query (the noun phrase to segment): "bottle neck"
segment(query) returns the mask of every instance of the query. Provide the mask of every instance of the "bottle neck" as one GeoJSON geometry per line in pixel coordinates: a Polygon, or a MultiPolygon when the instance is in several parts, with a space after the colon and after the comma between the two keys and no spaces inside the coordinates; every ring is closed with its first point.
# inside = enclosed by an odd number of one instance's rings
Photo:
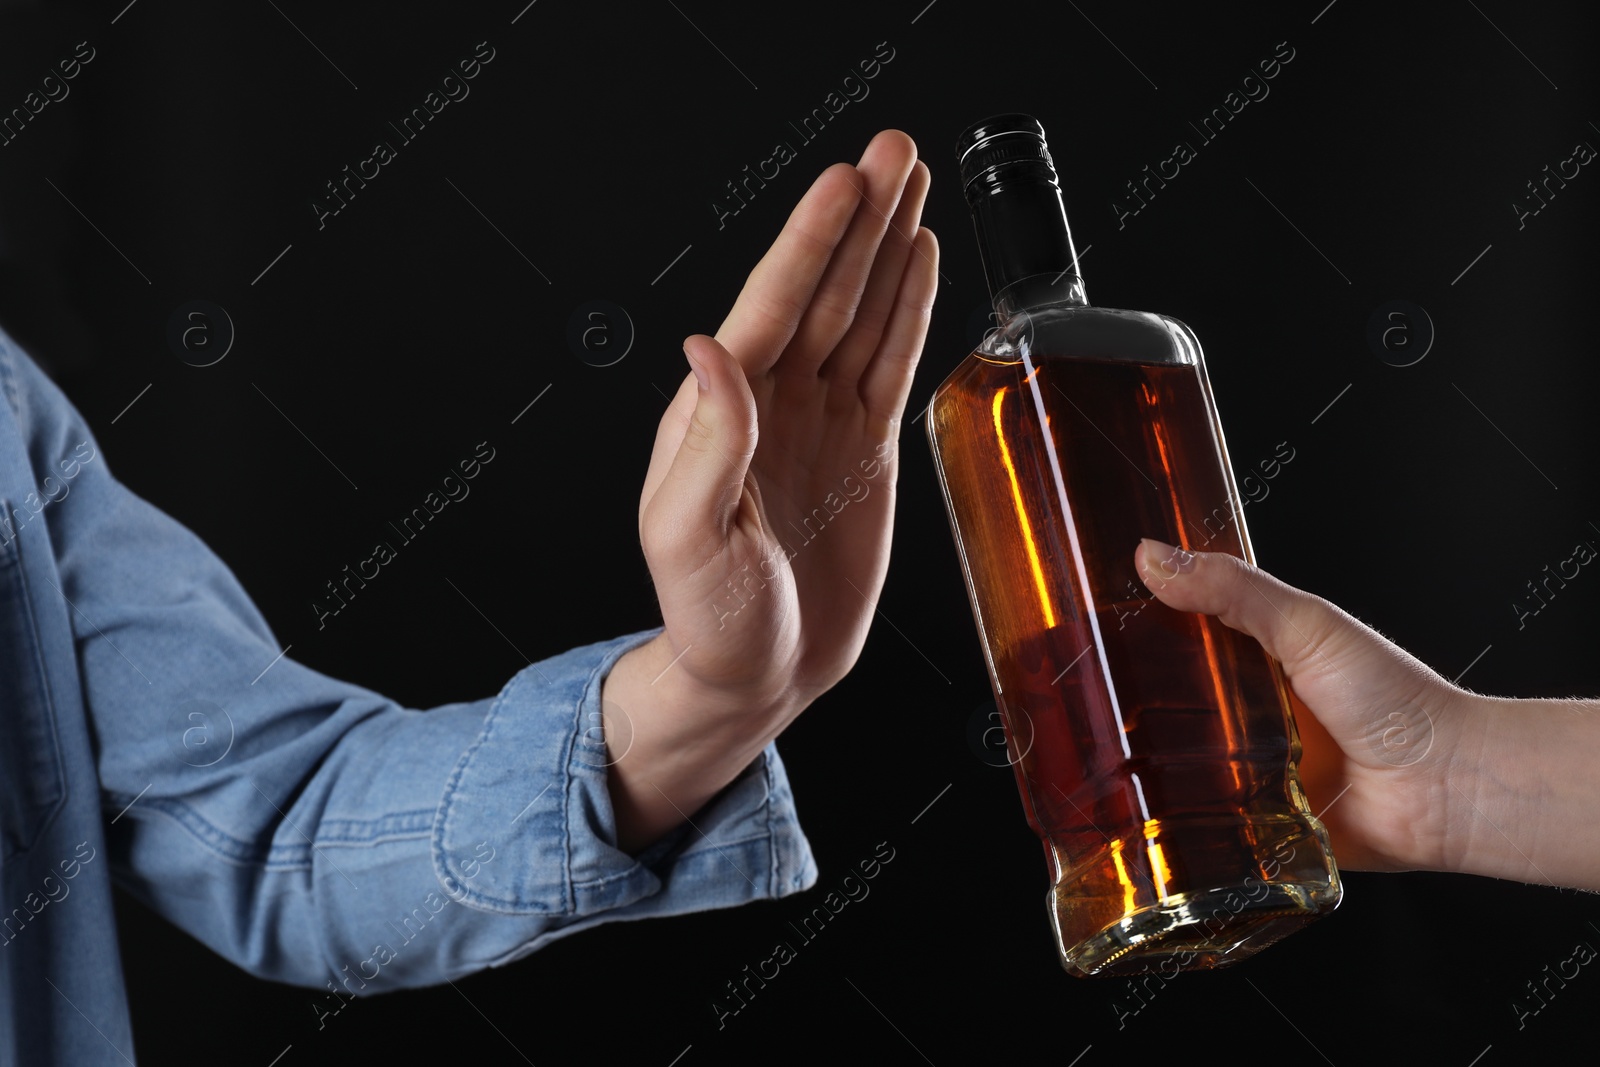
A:
{"type": "Polygon", "coordinates": [[[989,185],[977,182],[969,191],[969,200],[982,259],[994,307],[1003,320],[1027,308],[1060,304],[1086,306],[1087,300],[1059,187],[1052,179],[1032,178],[989,185]]]}

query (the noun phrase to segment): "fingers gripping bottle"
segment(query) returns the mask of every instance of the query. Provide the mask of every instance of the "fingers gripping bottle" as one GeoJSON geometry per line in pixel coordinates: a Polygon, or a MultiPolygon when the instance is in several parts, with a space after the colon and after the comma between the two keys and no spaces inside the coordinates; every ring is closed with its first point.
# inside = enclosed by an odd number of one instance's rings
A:
{"type": "Polygon", "coordinates": [[[1206,616],[1175,611],[1156,600],[1135,571],[1134,550],[1144,535],[1181,547],[1253,558],[1198,340],[1183,323],[1162,315],[1088,306],[1053,164],[1039,123],[1027,115],[1002,115],[970,127],[959,140],[960,170],[999,324],[936,390],[926,424],[1026,816],[1044,846],[1050,881],[1046,904],[1064,968],[1077,976],[1212,968],[1241,960],[1337,906],[1342,890],[1325,831],[1308,806],[1298,779],[1299,745],[1281,669],[1255,641],[1206,616]]]}

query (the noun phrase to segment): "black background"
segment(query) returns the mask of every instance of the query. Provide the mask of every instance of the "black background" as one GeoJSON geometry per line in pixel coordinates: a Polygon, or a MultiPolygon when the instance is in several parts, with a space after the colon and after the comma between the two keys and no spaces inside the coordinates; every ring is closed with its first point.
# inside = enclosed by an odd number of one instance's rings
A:
{"type": "MultiPolygon", "coordinates": [[[[1511,203],[1580,141],[1597,144],[1592,27],[1578,5],[1293,3],[1170,6],[1052,3],[576,4],[211,4],[0,4],[0,108],[10,109],[85,38],[98,55],[0,156],[0,319],[68,389],[122,480],[198,532],[235,570],[297,659],[419,707],[491,695],[525,660],[656,623],[635,515],[655,424],[683,374],[682,336],[712,330],[811,177],[893,125],[915,138],[934,175],[925,221],[942,239],[944,277],[909,416],[964,354],[988,301],[950,151],[962,126],[998,110],[1032,111],[1049,131],[1093,302],[1175,314],[1201,336],[1234,461],[1244,469],[1287,440],[1297,456],[1245,512],[1263,566],[1350,609],[1441,672],[1483,692],[1522,696],[1594,695],[1600,578],[1584,572],[1520,630],[1512,606],[1528,581],[1596,534],[1593,305],[1597,177],[1588,166],[1520,229],[1511,203]],[[310,603],[326,582],[485,438],[503,456],[391,571],[319,632],[310,603]],[[319,231],[310,201],[484,39],[497,57],[398,159],[319,231]],[[1120,230],[1110,202],[1262,61],[1286,40],[1295,54],[1257,101],[1120,230]],[[895,58],[747,208],[718,228],[713,199],[886,40],[895,58]],[[168,317],[195,298],[226,308],[238,337],[220,364],[195,369],[166,345],[168,317]],[[1425,307],[1438,334],[1420,364],[1392,367],[1366,343],[1369,316],[1393,299],[1425,307]],[[588,366],[565,340],[574,309],[598,298],[625,308],[637,336],[615,366],[588,366]]],[[[1042,904],[1044,875],[1008,770],[987,766],[968,745],[968,722],[991,697],[921,426],[907,426],[893,566],[859,667],[794,725],[781,742],[822,880],[804,897],[679,919],[601,927],[459,985],[359,1000],[318,1030],[311,993],[250,978],[127,900],[119,912],[139,1053],[146,1062],[410,1062],[425,1035],[473,1062],[856,1062],[1171,1061],[1200,1046],[1249,1058],[1504,1064],[1577,1051],[1600,981],[1587,969],[1520,1030],[1512,1001],[1582,940],[1600,946],[1600,908],[1591,895],[1464,876],[1349,874],[1339,912],[1233,971],[1182,977],[1118,1029],[1125,982],[1071,979],[1057,966],[1042,904]],[[752,1004],[719,1030],[711,1001],[882,840],[897,858],[752,1004]]]]}

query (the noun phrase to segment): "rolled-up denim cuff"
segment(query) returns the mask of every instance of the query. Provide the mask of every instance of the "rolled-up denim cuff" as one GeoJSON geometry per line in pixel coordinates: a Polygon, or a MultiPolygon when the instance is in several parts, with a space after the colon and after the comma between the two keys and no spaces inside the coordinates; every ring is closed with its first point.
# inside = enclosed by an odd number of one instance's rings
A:
{"type": "Polygon", "coordinates": [[[601,726],[600,687],[618,658],[659,634],[659,628],[572,650],[519,671],[492,703],[479,738],[463,756],[445,791],[431,849],[436,873],[454,900],[477,910],[563,920],[561,934],[589,924],[584,918],[632,918],[697,911],[788,895],[815,884],[817,872],[810,846],[799,826],[785,769],[774,745],[676,831],[634,858],[616,847],[616,825],[608,791],[609,756],[601,726]],[[487,840],[499,856],[493,864],[473,864],[474,848],[487,840]]]}

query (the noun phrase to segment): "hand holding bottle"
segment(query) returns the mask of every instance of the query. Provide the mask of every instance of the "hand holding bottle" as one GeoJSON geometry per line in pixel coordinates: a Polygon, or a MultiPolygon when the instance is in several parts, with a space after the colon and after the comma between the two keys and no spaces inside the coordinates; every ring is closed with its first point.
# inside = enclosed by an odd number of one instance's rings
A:
{"type": "Polygon", "coordinates": [[[1480,874],[1600,890],[1600,831],[1593,816],[1600,803],[1593,762],[1600,749],[1600,704],[1594,701],[1506,699],[1480,696],[1459,688],[1335,605],[1291,586],[1227,553],[1190,553],[1147,538],[1137,548],[1134,561],[1146,585],[1170,608],[1207,614],[1257,639],[1282,666],[1292,688],[1305,755],[1300,766],[1309,801],[1327,827],[1340,867],[1376,870],[1426,869],[1480,874]]]}
{"type": "Polygon", "coordinates": [[[684,344],[691,369],[661,420],[640,504],[640,535],[665,622],[662,635],[619,660],[604,684],[606,729],[632,728],[629,752],[609,769],[622,849],[634,850],[679,823],[741,772],[797,714],[850,670],[863,646],[889,559],[901,416],[927,328],[937,280],[937,244],[918,223],[930,180],[909,136],[889,130],[874,138],[857,166],[838,164],[825,171],[801,200],[774,244],[755,269],[715,337],[695,335],[684,344]]]}

